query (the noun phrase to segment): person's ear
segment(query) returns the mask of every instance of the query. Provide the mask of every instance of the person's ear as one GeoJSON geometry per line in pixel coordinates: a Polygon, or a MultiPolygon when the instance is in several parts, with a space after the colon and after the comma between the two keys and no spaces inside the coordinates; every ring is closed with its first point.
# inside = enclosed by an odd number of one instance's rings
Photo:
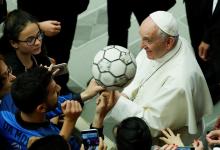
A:
{"type": "Polygon", "coordinates": [[[46,104],[41,104],[37,106],[36,111],[39,112],[43,113],[47,112],[47,108],[46,104]]]}
{"type": "Polygon", "coordinates": [[[167,49],[170,50],[173,48],[175,42],[175,38],[173,37],[168,37],[167,40],[167,49]]]}
{"type": "Polygon", "coordinates": [[[10,40],[10,43],[13,48],[17,49],[18,47],[18,43],[12,40],[10,40]]]}

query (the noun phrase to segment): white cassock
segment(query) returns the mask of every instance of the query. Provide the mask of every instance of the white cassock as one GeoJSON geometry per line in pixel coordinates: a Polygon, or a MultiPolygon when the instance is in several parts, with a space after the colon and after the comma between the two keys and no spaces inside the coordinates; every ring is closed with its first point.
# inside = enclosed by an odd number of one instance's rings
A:
{"type": "Polygon", "coordinates": [[[137,66],[137,71],[133,81],[121,92],[127,95],[129,99],[122,96],[121,95],[116,104],[110,112],[108,116],[112,117],[119,122],[128,117],[132,116],[136,116],[144,119],[147,124],[150,128],[152,136],[155,137],[159,135],[161,129],[164,129],[168,127],[174,130],[180,129],[184,127],[188,127],[188,131],[191,135],[197,133],[197,123],[201,120],[204,115],[212,112],[213,106],[210,94],[203,74],[196,60],[192,49],[186,40],[180,37],[174,49],[161,58],[160,59],[152,60],[148,59],[145,50],[140,51],[136,58],[137,66]]]}

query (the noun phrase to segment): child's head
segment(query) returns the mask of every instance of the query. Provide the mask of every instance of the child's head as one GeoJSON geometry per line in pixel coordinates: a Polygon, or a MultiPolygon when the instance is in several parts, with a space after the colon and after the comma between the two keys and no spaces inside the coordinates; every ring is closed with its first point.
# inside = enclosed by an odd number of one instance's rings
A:
{"type": "Polygon", "coordinates": [[[114,128],[116,141],[117,146],[118,150],[150,150],[152,145],[152,139],[149,128],[145,122],[141,119],[137,117],[130,117],[124,120],[114,128]]]}
{"type": "Polygon", "coordinates": [[[30,70],[18,76],[16,80],[13,82],[11,90],[11,94],[15,104],[19,109],[20,110],[25,113],[31,113],[37,110],[44,112],[55,109],[57,106],[57,101],[59,94],[61,88],[60,87],[54,80],[52,77],[52,73],[47,70],[46,68],[42,67],[37,67],[35,68],[30,70]]]}
{"type": "Polygon", "coordinates": [[[39,27],[38,22],[35,18],[26,12],[21,10],[13,10],[13,11],[9,13],[5,21],[4,26],[3,36],[5,37],[10,44],[15,50],[19,50],[21,53],[38,54],[41,52],[41,48],[43,36],[43,34],[39,27]]]}

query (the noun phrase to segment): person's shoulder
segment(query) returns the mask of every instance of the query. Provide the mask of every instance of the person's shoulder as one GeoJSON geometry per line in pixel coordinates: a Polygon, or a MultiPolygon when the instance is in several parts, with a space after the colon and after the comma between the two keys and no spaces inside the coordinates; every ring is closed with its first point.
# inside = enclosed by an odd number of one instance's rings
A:
{"type": "Polygon", "coordinates": [[[12,97],[10,93],[9,93],[5,95],[4,95],[2,99],[0,107],[0,111],[8,111],[14,113],[18,110],[17,109],[13,101],[12,97]]]}
{"type": "Polygon", "coordinates": [[[4,54],[5,60],[8,66],[9,65],[12,69],[13,75],[17,76],[22,73],[25,72],[25,67],[18,58],[15,52],[11,52],[9,53],[5,55],[4,54]]]}
{"type": "Polygon", "coordinates": [[[2,124],[5,124],[3,125],[10,124],[14,125],[16,122],[15,114],[11,113],[13,112],[7,111],[0,111],[0,124],[4,123],[2,124]]]}
{"type": "Polygon", "coordinates": [[[17,149],[19,146],[21,149],[25,148],[29,139],[29,136],[33,133],[25,129],[20,126],[16,119],[15,114],[12,113],[7,111],[0,111],[0,130],[1,134],[7,141],[9,145],[7,146],[11,147],[8,149],[17,149]]]}

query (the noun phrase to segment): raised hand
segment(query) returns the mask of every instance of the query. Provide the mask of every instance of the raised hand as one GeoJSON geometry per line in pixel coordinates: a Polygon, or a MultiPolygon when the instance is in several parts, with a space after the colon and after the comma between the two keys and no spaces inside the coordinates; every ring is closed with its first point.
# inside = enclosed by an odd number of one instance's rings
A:
{"type": "Polygon", "coordinates": [[[215,130],[211,131],[206,135],[206,139],[209,145],[211,145],[220,144],[220,130],[215,130]]]}
{"type": "Polygon", "coordinates": [[[65,102],[61,104],[62,111],[64,115],[65,121],[65,119],[72,120],[76,121],[80,115],[82,111],[82,109],[80,103],[78,101],[70,100],[66,100],[65,102]]]}
{"type": "Polygon", "coordinates": [[[184,146],[182,141],[180,137],[180,134],[175,135],[170,128],[166,128],[168,129],[161,130],[162,132],[165,136],[166,137],[160,137],[159,139],[163,141],[168,144],[174,144],[180,146],[184,146]]]}
{"type": "Polygon", "coordinates": [[[196,150],[203,150],[204,148],[202,141],[198,140],[194,140],[194,142],[192,144],[195,149],[196,150]]]}
{"type": "Polygon", "coordinates": [[[208,57],[208,50],[210,46],[208,46],[210,45],[202,41],[199,46],[198,51],[199,49],[199,54],[200,58],[204,61],[207,61],[208,60],[207,55],[208,57]]]}
{"type": "Polygon", "coordinates": [[[59,33],[61,29],[61,23],[57,21],[53,20],[47,20],[49,21],[44,21],[39,23],[41,31],[42,30],[46,36],[53,36],[59,33]]]}

